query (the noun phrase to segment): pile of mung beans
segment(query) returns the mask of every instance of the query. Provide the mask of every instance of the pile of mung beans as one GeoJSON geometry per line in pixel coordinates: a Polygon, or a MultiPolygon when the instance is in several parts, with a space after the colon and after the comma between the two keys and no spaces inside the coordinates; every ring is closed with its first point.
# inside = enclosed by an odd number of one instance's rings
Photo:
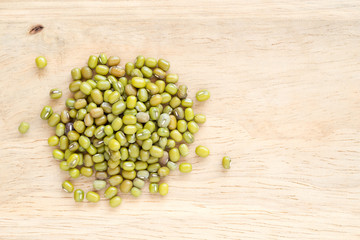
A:
{"type": "MultiPolygon", "coordinates": [[[[97,191],[107,188],[103,194],[110,202],[110,207],[117,207],[122,203],[118,192],[129,193],[136,197],[140,196],[146,181],[149,181],[149,193],[158,193],[165,196],[168,192],[168,184],[163,182],[163,178],[167,176],[171,170],[179,168],[180,172],[187,173],[192,171],[192,165],[187,162],[177,164],[181,156],[186,157],[190,153],[187,144],[192,144],[195,139],[194,135],[199,131],[199,124],[205,123],[206,117],[202,114],[195,114],[193,108],[193,100],[187,97],[187,85],[177,85],[179,78],[177,74],[169,73],[170,63],[164,59],[146,58],[142,56],[138,56],[135,61],[126,63],[124,68],[119,66],[120,58],[116,56],[108,57],[103,53],[98,56],[90,55],[87,66],[71,69],[72,80],[68,88],[73,93],[73,97],[67,99],[65,103],[66,107],[61,113],[54,113],[50,106],[45,106],[41,112],[40,117],[48,122],[48,126],[55,127],[55,135],[48,138],[49,146],[58,146],[53,152],[53,157],[60,161],[60,169],[68,172],[71,178],[75,179],[82,175],[86,177],[96,176],[93,182],[93,190],[86,193],[80,189],[75,189],[71,181],[67,180],[62,183],[62,187],[66,192],[73,193],[76,202],[82,202],[85,198],[90,202],[97,202],[101,199],[97,191]]],[[[209,90],[201,90],[196,93],[196,100],[205,102],[210,96],[209,90]]],[[[206,157],[210,154],[209,149],[203,146],[197,146],[195,151],[198,156],[206,157]]],[[[63,92],[59,89],[50,89],[50,97],[54,99],[61,98],[63,92]]],[[[39,68],[46,67],[46,59],[37,58],[36,62],[39,68]]],[[[230,168],[230,159],[223,159],[224,168],[230,168]]]]}

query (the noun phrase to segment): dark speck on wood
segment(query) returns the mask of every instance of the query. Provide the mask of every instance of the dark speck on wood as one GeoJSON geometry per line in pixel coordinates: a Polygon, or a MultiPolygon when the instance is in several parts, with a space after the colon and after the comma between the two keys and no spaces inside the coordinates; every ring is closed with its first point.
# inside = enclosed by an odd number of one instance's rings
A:
{"type": "Polygon", "coordinates": [[[34,35],[32,34],[36,34],[40,32],[44,29],[44,26],[40,25],[42,24],[39,24],[32,26],[29,32],[29,34],[34,35]]]}

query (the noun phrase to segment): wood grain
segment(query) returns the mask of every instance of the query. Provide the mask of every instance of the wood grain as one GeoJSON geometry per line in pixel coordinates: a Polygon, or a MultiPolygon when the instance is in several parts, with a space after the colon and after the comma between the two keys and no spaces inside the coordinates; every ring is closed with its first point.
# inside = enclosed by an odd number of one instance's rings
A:
{"type": "MultiPolygon", "coordinates": [[[[287,1],[238,1],[234,0],[212,1],[41,1],[4,1],[0,2],[0,62],[2,69],[0,100],[0,239],[276,239],[360,239],[360,122],[357,118],[360,112],[360,3],[356,1],[301,1],[294,3],[287,1]],[[74,203],[72,196],[61,191],[60,184],[68,176],[59,170],[58,163],[51,156],[52,149],[47,146],[47,138],[54,132],[38,117],[43,104],[50,104],[57,111],[62,110],[72,67],[85,65],[88,55],[101,52],[121,56],[123,64],[139,54],[169,59],[172,65],[171,70],[179,74],[181,83],[188,84],[191,98],[199,88],[208,88],[211,92],[211,100],[205,103],[196,103],[197,112],[206,113],[208,121],[196,136],[196,141],[187,160],[193,164],[193,173],[186,175],[173,171],[167,179],[171,189],[167,197],[149,195],[146,191],[138,200],[125,194],[120,209],[110,209],[105,199],[98,204],[74,203]],[[193,152],[197,144],[207,145],[211,151],[211,156],[200,160],[193,152]],[[49,100],[48,90],[55,87],[63,88],[65,95],[61,100],[49,100]],[[40,71],[35,67],[34,60],[37,55],[45,55],[48,60],[47,68],[40,71]],[[16,129],[23,119],[31,123],[31,130],[24,136],[20,136],[16,129]],[[221,169],[221,157],[226,154],[233,158],[232,170],[228,171],[221,169]],[[38,23],[45,27],[41,32],[30,35],[29,30],[38,23]]],[[[75,180],[77,186],[90,190],[89,182],[85,179],[75,180]]]]}

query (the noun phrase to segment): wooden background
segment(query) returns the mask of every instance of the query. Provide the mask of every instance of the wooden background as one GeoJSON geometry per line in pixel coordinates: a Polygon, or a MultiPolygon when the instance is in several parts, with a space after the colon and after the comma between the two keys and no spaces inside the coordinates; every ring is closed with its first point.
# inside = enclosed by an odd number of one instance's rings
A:
{"type": "MultiPolygon", "coordinates": [[[[309,1],[247,1],[243,0],[199,1],[30,1],[10,1],[0,0],[0,61],[1,67],[0,88],[0,239],[278,239],[360,239],[360,88],[360,2],[333,0],[309,1]],[[187,175],[174,172],[166,179],[171,188],[167,197],[149,195],[146,190],[138,200],[124,194],[122,207],[111,209],[104,198],[99,204],[74,203],[71,195],[62,191],[60,185],[67,175],[59,170],[57,161],[52,158],[46,139],[54,132],[38,117],[43,105],[50,104],[57,111],[63,110],[72,67],[84,65],[89,55],[101,52],[121,56],[123,64],[139,55],[162,57],[171,61],[171,71],[180,74],[180,82],[189,85],[191,98],[199,88],[209,88],[212,100],[195,106],[197,112],[206,113],[208,120],[196,136],[196,141],[187,160],[193,164],[193,172],[187,175]],[[210,147],[211,156],[200,160],[193,152],[198,143],[210,147]],[[49,100],[48,91],[55,87],[63,88],[65,95],[59,100],[49,100]],[[48,60],[47,68],[39,71],[33,62],[37,55],[45,55],[48,60]],[[232,169],[228,172],[221,168],[222,155],[231,155],[233,162],[232,169]],[[16,129],[22,120],[30,122],[31,130],[22,137],[16,129]],[[45,28],[38,34],[30,35],[29,30],[34,24],[42,24],[45,28]]],[[[90,183],[85,179],[75,180],[77,186],[90,190],[90,183]]]]}

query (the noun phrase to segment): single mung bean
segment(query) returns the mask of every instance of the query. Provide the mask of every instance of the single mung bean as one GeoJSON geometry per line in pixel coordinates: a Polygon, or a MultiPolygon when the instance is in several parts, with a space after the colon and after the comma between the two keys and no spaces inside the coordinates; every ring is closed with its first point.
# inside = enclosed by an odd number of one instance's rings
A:
{"type": "Polygon", "coordinates": [[[53,113],[53,111],[51,107],[49,106],[44,106],[44,107],[41,112],[40,115],[41,119],[46,120],[50,118],[53,113]]]}
{"type": "Polygon", "coordinates": [[[169,115],[172,113],[173,109],[173,108],[168,105],[164,107],[163,112],[164,113],[168,114],[169,115]]]}
{"type": "Polygon", "coordinates": [[[178,82],[179,77],[177,76],[179,75],[175,74],[169,73],[171,74],[167,74],[166,77],[166,82],[169,83],[174,83],[178,82]]]}
{"type": "Polygon", "coordinates": [[[110,56],[107,61],[108,66],[115,66],[119,64],[120,62],[120,58],[117,56],[110,56]]]}
{"type": "Polygon", "coordinates": [[[61,161],[59,165],[60,169],[64,171],[69,171],[69,167],[68,166],[67,161],[61,161]]]}
{"type": "Polygon", "coordinates": [[[177,97],[173,97],[169,103],[170,107],[175,108],[180,106],[181,102],[181,100],[177,97]]]}
{"type": "Polygon", "coordinates": [[[133,77],[141,77],[142,79],[143,75],[141,71],[141,70],[136,68],[137,69],[133,69],[130,76],[133,77]]]}
{"type": "Polygon", "coordinates": [[[145,66],[149,67],[150,68],[155,68],[157,64],[157,60],[155,58],[149,57],[145,59],[145,66]]]}
{"type": "Polygon", "coordinates": [[[76,119],[79,120],[84,120],[85,116],[87,113],[86,109],[84,108],[81,109],[80,108],[76,115],[76,119]]]}
{"type": "Polygon", "coordinates": [[[187,122],[184,120],[181,120],[177,121],[177,130],[182,133],[184,133],[187,129],[187,122]]]}
{"type": "Polygon", "coordinates": [[[111,85],[109,81],[107,80],[99,80],[96,84],[96,86],[94,86],[100,90],[104,91],[105,90],[109,90],[111,87],[111,85]]]}
{"type": "Polygon", "coordinates": [[[146,86],[146,82],[145,82],[144,78],[140,77],[134,77],[131,79],[131,83],[133,87],[138,88],[144,88],[146,86]]]}
{"type": "Polygon", "coordinates": [[[67,181],[67,180],[63,182],[62,185],[62,189],[66,192],[70,193],[73,192],[74,188],[73,184],[69,181],[67,181]]]}
{"type": "Polygon", "coordinates": [[[180,153],[178,148],[173,148],[169,150],[169,158],[172,162],[176,162],[179,161],[180,157],[180,153]]]}
{"type": "Polygon", "coordinates": [[[203,158],[207,157],[210,153],[209,149],[204,146],[199,145],[199,146],[196,147],[195,152],[197,155],[203,158]]]}
{"type": "Polygon", "coordinates": [[[227,156],[224,156],[222,160],[222,165],[224,169],[230,169],[231,167],[231,158],[227,156]]]}
{"type": "Polygon", "coordinates": [[[115,76],[116,77],[123,77],[125,75],[125,71],[122,67],[116,66],[112,66],[114,67],[111,67],[109,71],[111,75],[115,76]]]}
{"type": "Polygon", "coordinates": [[[91,79],[93,74],[92,70],[87,66],[83,67],[81,69],[81,74],[84,79],[91,79]]]}
{"type": "Polygon", "coordinates": [[[132,187],[131,192],[131,194],[135,197],[139,197],[141,194],[141,190],[140,189],[136,187],[132,187]]]}
{"type": "Polygon", "coordinates": [[[193,120],[194,116],[194,113],[192,108],[186,108],[184,114],[184,115],[186,121],[190,121],[193,120]]]}
{"type": "Polygon", "coordinates": [[[72,142],[69,146],[69,148],[68,149],[72,152],[76,152],[79,148],[79,144],[76,142],[72,142]]]}
{"type": "Polygon", "coordinates": [[[170,118],[169,114],[165,113],[162,113],[159,117],[157,121],[158,125],[160,128],[164,128],[168,127],[168,126],[170,122],[170,118]]]}
{"type": "Polygon", "coordinates": [[[167,141],[166,148],[170,148],[170,149],[175,147],[176,146],[176,142],[172,139],[168,139],[167,141]]]}
{"type": "Polygon", "coordinates": [[[76,118],[77,110],[73,109],[72,108],[69,112],[70,119],[71,118],[76,118]]]}
{"type": "Polygon", "coordinates": [[[197,92],[196,95],[196,99],[199,101],[205,101],[209,99],[210,98],[210,94],[208,90],[201,90],[197,92]]]}
{"type": "Polygon", "coordinates": [[[56,113],[55,113],[51,115],[48,120],[48,125],[52,127],[54,127],[59,123],[61,119],[60,120],[60,115],[56,113]]]}
{"type": "Polygon", "coordinates": [[[199,127],[198,124],[194,121],[190,121],[188,124],[188,128],[189,132],[193,134],[198,132],[199,131],[199,127]]]}
{"type": "Polygon", "coordinates": [[[55,146],[59,144],[59,137],[57,136],[52,136],[48,138],[48,145],[51,146],[55,146]]]}
{"type": "Polygon", "coordinates": [[[124,115],[132,115],[136,116],[137,113],[136,109],[126,109],[123,114],[124,115]]]}
{"type": "Polygon", "coordinates": [[[148,165],[149,164],[157,163],[159,160],[159,158],[151,156],[150,156],[148,160],[147,161],[148,165]]]}
{"type": "Polygon", "coordinates": [[[183,133],[183,138],[186,143],[192,143],[194,142],[194,138],[193,134],[188,131],[187,131],[183,133]]]}
{"type": "Polygon", "coordinates": [[[30,127],[29,123],[25,122],[21,122],[18,128],[18,130],[21,134],[25,134],[29,129],[30,127]]]}
{"type": "Polygon", "coordinates": [[[112,112],[114,115],[118,115],[124,112],[126,108],[126,106],[125,102],[124,102],[121,100],[117,102],[112,105],[112,112]]]}
{"type": "Polygon", "coordinates": [[[141,179],[142,180],[147,180],[149,177],[149,172],[146,170],[139,170],[137,173],[137,177],[141,179]]]}
{"type": "Polygon", "coordinates": [[[91,155],[93,155],[97,153],[97,149],[92,145],[90,145],[90,147],[85,150],[91,155]]]}
{"type": "Polygon", "coordinates": [[[170,63],[166,60],[162,59],[159,59],[158,63],[158,67],[162,69],[162,70],[166,72],[167,71],[168,71],[170,67],[170,63]]]}
{"type": "MultiPolygon", "coordinates": [[[[168,128],[158,128],[158,131],[157,132],[160,137],[169,137],[170,132],[169,132],[168,128]]],[[[166,146],[166,143],[165,144],[166,146]]]]}
{"type": "Polygon", "coordinates": [[[124,169],[126,171],[131,171],[135,169],[135,165],[134,162],[130,161],[124,161],[122,165],[122,169],[124,169]]]}
{"type": "Polygon", "coordinates": [[[169,93],[165,92],[161,93],[160,95],[162,99],[161,103],[164,104],[169,103],[171,101],[172,97],[169,93]]]}
{"type": "Polygon", "coordinates": [[[61,98],[62,94],[62,91],[60,89],[56,88],[55,89],[51,89],[49,94],[52,99],[57,99],[61,98]]]}
{"type": "Polygon", "coordinates": [[[69,84],[69,90],[72,92],[76,92],[80,90],[80,86],[82,82],[81,80],[77,80],[72,82],[69,84]]]}
{"type": "Polygon", "coordinates": [[[90,167],[82,167],[80,170],[81,175],[85,176],[86,177],[91,177],[93,173],[93,169],[90,167]]]}
{"type": "Polygon", "coordinates": [[[82,76],[81,75],[81,69],[79,68],[73,68],[71,71],[71,75],[73,80],[81,80],[82,76]]]}
{"type": "Polygon", "coordinates": [[[188,89],[186,85],[180,85],[178,88],[177,96],[181,99],[183,99],[187,97],[187,89],[188,89]]]}
{"type": "Polygon", "coordinates": [[[120,143],[115,139],[111,139],[108,144],[108,148],[109,146],[110,150],[115,151],[119,151],[121,146],[120,147],[120,143]]]}
{"type": "Polygon", "coordinates": [[[153,95],[157,94],[159,91],[159,87],[154,83],[150,82],[146,84],[146,88],[148,92],[149,91],[150,94],[153,95]]]}
{"type": "Polygon", "coordinates": [[[168,127],[169,130],[173,130],[176,129],[177,125],[177,120],[175,116],[174,115],[170,115],[170,121],[168,127]]]}
{"type": "Polygon", "coordinates": [[[133,182],[127,179],[126,179],[121,183],[119,188],[121,192],[126,193],[130,192],[130,191],[133,186],[133,182]]]}
{"type": "Polygon", "coordinates": [[[35,62],[38,68],[42,69],[43,68],[47,66],[47,61],[45,57],[43,56],[38,56],[35,60],[35,62]]]}
{"type": "Polygon", "coordinates": [[[103,53],[101,53],[98,58],[100,63],[102,64],[106,64],[108,60],[107,56],[103,53]]]}
{"type": "Polygon", "coordinates": [[[192,165],[189,163],[181,163],[179,166],[179,168],[180,172],[184,173],[188,173],[192,171],[192,165]]]}
{"type": "Polygon", "coordinates": [[[95,71],[96,73],[101,75],[106,76],[109,72],[109,67],[105,65],[97,65],[95,71]]]}
{"type": "Polygon", "coordinates": [[[70,122],[70,116],[68,111],[67,110],[63,110],[60,115],[60,118],[62,122],[66,124],[66,123],[70,122]]]}
{"type": "Polygon", "coordinates": [[[160,138],[157,132],[153,132],[151,138],[151,139],[153,143],[157,143],[158,142],[160,138]]]}
{"type": "Polygon", "coordinates": [[[123,180],[123,177],[119,175],[115,175],[111,176],[108,180],[109,184],[112,186],[116,186],[121,184],[123,180]]]}
{"type": "Polygon", "coordinates": [[[90,112],[91,117],[95,118],[95,119],[100,117],[104,115],[104,111],[101,107],[97,107],[97,108],[92,109],[90,112]]]}
{"type": "Polygon", "coordinates": [[[150,155],[154,157],[160,158],[162,157],[164,153],[163,149],[160,148],[156,146],[152,146],[150,149],[150,155]]]}
{"type": "Polygon", "coordinates": [[[122,201],[121,197],[117,196],[113,196],[115,197],[111,198],[109,202],[110,206],[114,208],[119,206],[120,205],[122,201]]]}
{"type": "Polygon", "coordinates": [[[160,170],[161,165],[158,163],[154,163],[149,165],[148,166],[147,170],[151,173],[153,172],[157,172],[158,170],[159,168],[160,170]]]}
{"type": "Polygon", "coordinates": [[[141,69],[141,71],[143,75],[145,78],[149,78],[151,77],[153,73],[151,69],[149,67],[145,66],[144,65],[141,69]]]}
{"type": "Polygon", "coordinates": [[[136,106],[137,101],[137,97],[135,96],[128,96],[126,100],[126,105],[128,109],[134,109],[136,106]]]}
{"type": "Polygon", "coordinates": [[[104,161],[104,155],[99,153],[96,154],[92,156],[92,161],[95,163],[100,163],[104,161]]]}
{"type": "Polygon", "coordinates": [[[61,150],[65,150],[68,149],[69,143],[69,139],[65,136],[61,136],[59,140],[59,147],[61,150]]]}
{"type": "Polygon", "coordinates": [[[95,178],[101,180],[106,180],[108,177],[107,173],[102,171],[97,172],[95,174],[95,178]]]}
{"type": "Polygon", "coordinates": [[[194,118],[194,120],[196,123],[200,123],[201,124],[206,122],[206,116],[202,114],[196,114],[194,118]]]}
{"type": "Polygon", "coordinates": [[[137,122],[142,123],[147,123],[150,119],[149,113],[147,112],[138,112],[136,116],[137,122]]]}
{"type": "Polygon", "coordinates": [[[84,191],[80,189],[76,189],[74,192],[74,200],[77,202],[82,202],[84,199],[84,191]]]}
{"type": "Polygon", "coordinates": [[[100,163],[95,163],[94,168],[96,171],[106,171],[108,167],[107,163],[108,162],[104,161],[100,163]]]}
{"type": "Polygon", "coordinates": [[[165,90],[167,92],[172,95],[175,95],[176,94],[178,90],[177,86],[173,83],[170,83],[166,85],[165,90]]]}
{"type": "Polygon", "coordinates": [[[166,76],[166,74],[163,70],[159,68],[155,68],[153,71],[154,76],[158,78],[159,79],[163,80],[166,76]]]}
{"type": "Polygon", "coordinates": [[[187,145],[185,144],[180,144],[178,148],[181,155],[181,156],[185,157],[189,154],[189,150],[187,145]]]}
{"type": "Polygon", "coordinates": [[[87,103],[88,102],[84,99],[79,99],[75,101],[74,106],[75,109],[78,110],[86,107],[87,103]]]}
{"type": "MultiPolygon", "coordinates": [[[[112,112],[112,108],[111,104],[107,102],[103,102],[100,106],[103,110],[105,113],[110,114],[112,112]]],[[[107,120],[107,116],[102,116],[105,117],[107,120]]],[[[105,121],[104,125],[106,123],[105,121]]]]}
{"type": "Polygon", "coordinates": [[[111,136],[113,134],[113,130],[111,126],[110,125],[106,125],[104,128],[104,132],[107,136],[111,136]]]}
{"type": "Polygon", "coordinates": [[[164,177],[168,175],[170,172],[169,168],[167,167],[162,167],[158,169],[158,172],[157,172],[160,177],[164,177]]]}
{"type": "Polygon", "coordinates": [[[151,120],[158,120],[159,116],[160,116],[160,112],[158,107],[151,107],[149,110],[149,115],[151,120]]]}
{"type": "Polygon", "coordinates": [[[181,105],[186,108],[191,108],[193,105],[193,101],[190,99],[188,98],[186,98],[181,101],[181,105]]]}
{"type": "Polygon", "coordinates": [[[160,159],[159,157],[159,162],[161,166],[166,166],[167,163],[169,159],[169,155],[167,151],[164,151],[164,153],[162,157],[160,159]]]}
{"type": "Polygon", "coordinates": [[[184,119],[184,111],[182,107],[178,107],[174,109],[173,112],[174,116],[179,120],[184,119]]]}
{"type": "Polygon", "coordinates": [[[156,193],[160,190],[158,189],[159,187],[158,183],[150,183],[149,186],[149,192],[152,193],[156,193]]]}
{"type": "Polygon", "coordinates": [[[80,158],[78,154],[74,153],[72,154],[71,154],[69,158],[68,157],[67,162],[70,168],[74,168],[78,165],[80,158]]]}
{"type": "Polygon", "coordinates": [[[169,188],[167,183],[163,183],[159,185],[159,194],[163,196],[167,195],[168,193],[168,188],[169,188]]]}
{"type": "Polygon", "coordinates": [[[97,65],[98,61],[98,57],[94,55],[90,55],[92,56],[89,56],[88,62],[88,66],[92,69],[94,69],[97,65]]]}
{"type": "Polygon", "coordinates": [[[72,177],[74,179],[79,177],[80,176],[80,172],[77,168],[73,168],[69,170],[69,174],[71,178],[72,177]]]}
{"type": "Polygon", "coordinates": [[[91,191],[89,191],[88,193],[87,191],[86,198],[89,202],[93,202],[95,203],[100,201],[100,195],[98,193],[91,191]]]}
{"type": "Polygon", "coordinates": [[[135,65],[137,68],[140,68],[144,65],[145,61],[145,57],[141,55],[137,56],[136,60],[135,65]]]}
{"type": "Polygon", "coordinates": [[[58,160],[60,160],[64,159],[64,152],[58,149],[54,149],[52,153],[53,157],[58,160]]]}
{"type": "Polygon", "coordinates": [[[133,71],[135,67],[133,63],[129,62],[125,64],[125,68],[126,74],[130,76],[132,71],[132,69],[133,71]]]}
{"type": "Polygon", "coordinates": [[[106,181],[102,180],[95,180],[94,179],[93,184],[94,189],[98,191],[105,188],[106,186],[106,181]]]}
{"type": "Polygon", "coordinates": [[[177,130],[175,129],[176,130],[172,130],[170,133],[170,137],[176,142],[181,142],[183,138],[182,134],[177,130]]]}
{"type": "Polygon", "coordinates": [[[157,172],[152,172],[154,173],[150,173],[149,178],[150,183],[156,183],[160,182],[160,177],[157,172]]]}
{"type": "Polygon", "coordinates": [[[170,170],[176,170],[177,168],[177,164],[175,162],[169,161],[168,161],[166,165],[170,170]]]}

